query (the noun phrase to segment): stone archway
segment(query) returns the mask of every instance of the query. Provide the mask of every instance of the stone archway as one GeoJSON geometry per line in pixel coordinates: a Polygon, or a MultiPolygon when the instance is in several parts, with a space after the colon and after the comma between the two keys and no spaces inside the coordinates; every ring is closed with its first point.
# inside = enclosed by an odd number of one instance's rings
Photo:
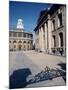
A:
{"type": "Polygon", "coordinates": [[[23,49],[25,52],[26,48],[26,41],[23,41],[23,49]]]}
{"type": "Polygon", "coordinates": [[[15,39],[13,42],[13,51],[16,51],[17,49],[16,45],[17,41],[15,39]]]}
{"type": "Polygon", "coordinates": [[[22,43],[21,39],[18,43],[18,49],[21,50],[22,50],[22,43]]]}
{"type": "Polygon", "coordinates": [[[22,49],[22,45],[20,45],[18,47],[20,51],[22,49]]]}

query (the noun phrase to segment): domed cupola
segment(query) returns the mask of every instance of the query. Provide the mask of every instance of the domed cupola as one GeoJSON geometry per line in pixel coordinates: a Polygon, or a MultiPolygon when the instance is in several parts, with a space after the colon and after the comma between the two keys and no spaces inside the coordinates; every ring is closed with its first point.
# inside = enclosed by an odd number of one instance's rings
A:
{"type": "Polygon", "coordinates": [[[23,21],[22,19],[18,19],[17,24],[17,29],[21,29],[24,30],[24,26],[23,21]]]}

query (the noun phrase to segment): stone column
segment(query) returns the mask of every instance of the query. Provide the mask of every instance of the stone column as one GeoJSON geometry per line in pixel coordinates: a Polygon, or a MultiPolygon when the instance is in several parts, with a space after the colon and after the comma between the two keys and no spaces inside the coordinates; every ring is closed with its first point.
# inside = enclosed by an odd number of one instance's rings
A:
{"type": "Polygon", "coordinates": [[[35,34],[35,49],[38,50],[39,49],[38,44],[40,43],[37,42],[38,38],[38,33],[37,32],[39,31],[36,31],[35,34]]]}
{"type": "Polygon", "coordinates": [[[52,32],[51,28],[51,24],[50,15],[48,15],[48,49],[50,54],[51,52],[51,44],[52,46],[51,42],[52,44],[51,38],[52,40],[52,34],[51,30],[52,32]]]}
{"type": "Polygon", "coordinates": [[[39,51],[41,48],[41,29],[39,27],[39,51]]]}
{"type": "Polygon", "coordinates": [[[45,22],[44,26],[45,30],[45,50],[47,50],[47,26],[45,22]]]}
{"type": "Polygon", "coordinates": [[[41,27],[41,51],[45,51],[44,46],[44,40],[43,33],[44,35],[43,31],[43,27],[41,27]]]}

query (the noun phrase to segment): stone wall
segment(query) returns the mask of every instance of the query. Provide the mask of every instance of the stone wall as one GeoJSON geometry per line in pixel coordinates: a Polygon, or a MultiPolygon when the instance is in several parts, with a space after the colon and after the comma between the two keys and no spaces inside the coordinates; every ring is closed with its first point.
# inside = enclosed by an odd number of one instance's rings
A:
{"type": "Polygon", "coordinates": [[[43,16],[44,20],[45,21],[41,21],[41,22],[38,27],[38,28],[35,32],[36,38],[35,36],[35,41],[37,41],[37,39],[40,41],[36,42],[35,43],[36,49],[38,49],[40,51],[48,53],[57,55],[61,55],[65,56],[66,50],[66,6],[65,5],[61,6],[53,13],[52,14],[51,16],[50,13],[46,15],[48,16],[45,18],[43,16]],[[55,29],[53,25],[53,20],[55,21],[54,25],[55,23],[55,29]],[[43,27],[44,25],[44,29],[43,27]],[[38,32],[40,33],[37,33],[38,32]]]}

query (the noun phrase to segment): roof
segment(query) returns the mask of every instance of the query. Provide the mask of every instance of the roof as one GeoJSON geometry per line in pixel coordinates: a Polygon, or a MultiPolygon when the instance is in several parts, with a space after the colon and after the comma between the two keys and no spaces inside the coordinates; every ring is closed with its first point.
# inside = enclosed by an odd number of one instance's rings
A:
{"type": "Polygon", "coordinates": [[[62,6],[65,4],[53,4],[49,11],[50,15],[51,15],[62,6]]]}
{"type": "Polygon", "coordinates": [[[21,29],[13,28],[15,29],[10,29],[9,32],[22,32],[20,33],[24,32],[23,33],[33,34],[30,32],[24,31],[21,29]]]}
{"type": "Polygon", "coordinates": [[[39,25],[44,18],[45,17],[47,16],[48,10],[46,9],[47,10],[42,10],[40,13],[39,17],[37,21],[37,25],[34,30],[35,32],[39,27],[39,25]]]}
{"type": "Polygon", "coordinates": [[[46,9],[41,11],[38,19],[37,24],[41,21],[39,20],[43,18],[46,13],[47,15],[48,10],[46,9]]]}
{"type": "Polygon", "coordinates": [[[37,30],[39,27],[40,22],[44,20],[41,20],[48,17],[46,17],[48,13],[51,15],[61,6],[64,6],[64,4],[52,4],[51,7],[45,10],[42,10],[40,13],[39,17],[37,21],[37,25],[34,30],[34,31],[38,31],[37,30]]]}

